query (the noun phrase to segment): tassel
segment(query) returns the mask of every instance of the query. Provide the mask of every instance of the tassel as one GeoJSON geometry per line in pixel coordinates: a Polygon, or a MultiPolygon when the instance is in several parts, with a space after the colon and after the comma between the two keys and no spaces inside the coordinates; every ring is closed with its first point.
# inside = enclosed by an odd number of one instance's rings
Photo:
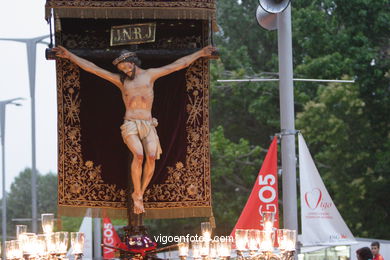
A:
{"type": "Polygon", "coordinates": [[[211,216],[209,217],[209,221],[212,229],[215,229],[216,227],[215,219],[213,213],[212,209],[211,211],[211,216]]]}

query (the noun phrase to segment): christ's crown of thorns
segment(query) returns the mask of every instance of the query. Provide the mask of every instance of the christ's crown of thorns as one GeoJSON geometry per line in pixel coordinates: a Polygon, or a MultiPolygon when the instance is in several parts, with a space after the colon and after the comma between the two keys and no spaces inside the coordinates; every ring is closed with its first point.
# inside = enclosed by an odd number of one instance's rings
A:
{"type": "Polygon", "coordinates": [[[127,52],[121,55],[112,62],[114,66],[118,65],[121,62],[130,57],[137,57],[136,53],[134,52],[127,52]]]}

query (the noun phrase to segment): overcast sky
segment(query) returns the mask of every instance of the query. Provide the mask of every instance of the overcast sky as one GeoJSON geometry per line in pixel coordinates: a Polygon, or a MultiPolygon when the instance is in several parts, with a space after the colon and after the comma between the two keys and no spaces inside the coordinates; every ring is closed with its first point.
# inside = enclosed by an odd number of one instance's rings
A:
{"type": "MultiPolygon", "coordinates": [[[[20,97],[26,99],[20,102],[22,106],[7,105],[6,113],[5,146],[5,158],[6,188],[9,192],[10,186],[16,176],[27,167],[31,167],[32,163],[31,132],[31,104],[26,47],[24,43],[0,40],[0,101],[20,97]]],[[[43,174],[50,172],[57,173],[57,131],[55,62],[46,60],[44,56],[46,45],[38,43],[37,48],[35,97],[36,107],[36,163],[38,171],[43,174]]],[[[0,11],[0,38],[32,38],[49,34],[49,27],[44,18],[44,0],[17,0],[15,1],[2,1],[0,11]]]]}

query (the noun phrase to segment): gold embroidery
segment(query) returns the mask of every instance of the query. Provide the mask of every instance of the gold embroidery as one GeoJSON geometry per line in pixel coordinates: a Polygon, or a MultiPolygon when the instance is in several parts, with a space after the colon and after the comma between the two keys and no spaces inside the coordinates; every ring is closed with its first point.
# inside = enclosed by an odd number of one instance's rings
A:
{"type": "Polygon", "coordinates": [[[80,87],[78,67],[68,61],[58,60],[57,74],[59,85],[58,93],[59,119],[60,126],[59,135],[60,156],[59,179],[58,195],[60,205],[112,207],[116,207],[119,202],[124,208],[126,200],[124,189],[117,189],[115,185],[105,184],[101,177],[101,166],[94,166],[93,161],[88,161],[84,162],[81,153],[81,134],[79,113],[80,111],[80,102],[78,92],[80,87]]]}

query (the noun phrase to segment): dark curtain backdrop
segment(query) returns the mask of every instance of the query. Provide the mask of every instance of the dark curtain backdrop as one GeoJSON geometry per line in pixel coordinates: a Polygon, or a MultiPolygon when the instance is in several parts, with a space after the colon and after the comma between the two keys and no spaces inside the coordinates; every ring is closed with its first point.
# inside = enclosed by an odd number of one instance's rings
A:
{"type": "MultiPolygon", "coordinates": [[[[81,142],[82,153],[85,160],[90,160],[102,166],[102,178],[106,183],[115,184],[121,188],[126,189],[126,179],[129,175],[132,156],[127,147],[123,142],[120,129],[125,111],[120,91],[116,86],[107,81],[85,71],[80,72],[80,98],[81,102],[80,111],[81,133],[82,137],[81,142]]],[[[156,169],[151,184],[163,183],[166,178],[166,167],[174,164],[178,161],[184,161],[186,152],[186,121],[187,117],[186,106],[186,93],[185,70],[182,70],[157,80],[154,87],[155,93],[152,114],[159,122],[157,130],[163,152],[160,159],[156,161],[156,169]]],[[[158,67],[167,64],[172,60],[157,60],[146,62],[141,66],[145,68],[158,67]]],[[[101,65],[109,67],[111,60],[101,65]]]]}

